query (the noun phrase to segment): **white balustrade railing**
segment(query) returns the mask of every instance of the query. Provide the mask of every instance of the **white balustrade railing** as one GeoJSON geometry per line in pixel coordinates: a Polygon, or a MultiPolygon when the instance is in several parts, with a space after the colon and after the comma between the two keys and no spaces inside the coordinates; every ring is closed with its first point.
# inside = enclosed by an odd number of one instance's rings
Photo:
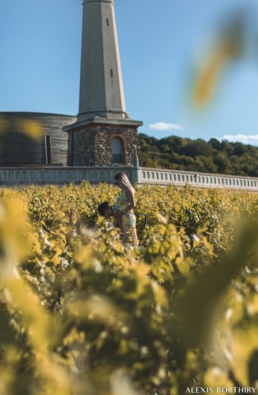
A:
{"type": "Polygon", "coordinates": [[[84,180],[88,181],[91,183],[108,182],[113,182],[115,175],[119,172],[124,172],[133,183],[137,182],[137,169],[130,167],[56,167],[49,167],[35,168],[30,167],[28,168],[0,168],[0,185],[13,186],[17,185],[30,184],[42,185],[51,184],[63,185],[71,183],[79,184],[84,180]]]}
{"type": "Polygon", "coordinates": [[[112,183],[116,174],[120,172],[126,173],[132,184],[137,182],[140,186],[145,183],[149,184],[170,185],[183,186],[188,184],[194,187],[209,188],[226,188],[240,190],[247,190],[258,191],[258,178],[237,176],[216,174],[191,172],[175,170],[138,167],[58,167],[56,166],[52,167],[48,166],[40,168],[25,167],[21,168],[0,168],[0,185],[4,186],[16,186],[30,184],[42,185],[51,184],[63,185],[71,183],[78,184],[85,180],[95,184],[102,182],[112,183]]]}
{"type": "Polygon", "coordinates": [[[172,183],[173,185],[182,186],[188,184],[195,187],[208,188],[225,188],[241,190],[241,189],[250,190],[258,190],[258,178],[228,175],[205,173],[190,172],[186,171],[170,170],[150,168],[138,168],[138,183],[141,184],[146,183],[151,184],[155,184],[168,185],[172,183]]]}

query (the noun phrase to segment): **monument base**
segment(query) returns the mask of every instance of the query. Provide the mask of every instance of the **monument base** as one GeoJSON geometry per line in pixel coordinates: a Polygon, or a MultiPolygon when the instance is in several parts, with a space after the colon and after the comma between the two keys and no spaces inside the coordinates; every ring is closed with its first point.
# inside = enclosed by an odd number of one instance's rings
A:
{"type": "Polygon", "coordinates": [[[136,156],[141,163],[140,152],[140,146],[138,132],[138,126],[142,126],[142,122],[128,119],[126,120],[110,120],[98,118],[97,117],[86,121],[76,123],[65,127],[63,130],[68,133],[68,149],[67,166],[114,166],[118,165],[127,166],[134,166],[136,156]],[[116,137],[121,140],[123,150],[121,163],[114,163],[112,148],[112,140],[116,137]]]}

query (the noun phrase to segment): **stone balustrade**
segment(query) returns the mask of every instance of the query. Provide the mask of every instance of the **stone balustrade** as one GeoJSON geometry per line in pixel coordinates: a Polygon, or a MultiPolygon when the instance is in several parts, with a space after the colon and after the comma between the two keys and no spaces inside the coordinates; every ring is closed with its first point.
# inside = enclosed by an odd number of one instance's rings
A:
{"type": "Polygon", "coordinates": [[[208,188],[225,188],[241,190],[243,189],[248,190],[258,190],[258,178],[238,176],[216,174],[206,173],[201,173],[184,171],[170,170],[150,168],[138,168],[138,183],[141,184],[145,183],[152,184],[168,185],[172,183],[173,185],[182,186],[188,184],[195,187],[208,188]]]}
{"type": "Polygon", "coordinates": [[[63,185],[71,183],[79,184],[84,180],[94,183],[106,182],[110,183],[113,182],[114,176],[119,172],[124,172],[133,183],[137,182],[137,169],[130,167],[60,167],[56,166],[52,167],[48,166],[49,167],[31,168],[33,167],[25,168],[26,167],[20,168],[0,168],[0,185],[10,186],[14,186],[30,184],[41,185],[52,184],[63,185]]]}
{"type": "Polygon", "coordinates": [[[156,184],[164,186],[171,184],[181,186],[188,184],[194,187],[209,188],[226,188],[230,189],[258,191],[258,178],[227,175],[181,171],[165,169],[161,169],[138,167],[71,167],[46,166],[48,167],[26,167],[20,168],[8,167],[0,168],[0,185],[5,186],[15,186],[32,184],[39,185],[55,184],[60,186],[71,183],[79,184],[84,180],[94,184],[102,182],[112,183],[115,175],[119,172],[125,173],[132,183],[137,183],[142,186],[144,183],[151,184],[156,184]]]}

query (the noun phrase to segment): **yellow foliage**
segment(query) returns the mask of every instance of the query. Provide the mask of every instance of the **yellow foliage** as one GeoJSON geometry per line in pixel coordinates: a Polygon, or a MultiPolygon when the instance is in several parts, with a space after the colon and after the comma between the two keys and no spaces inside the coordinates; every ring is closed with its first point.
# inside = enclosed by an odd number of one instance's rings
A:
{"type": "Polygon", "coordinates": [[[113,395],[119,392],[135,394],[134,386],[144,393],[156,393],[160,395],[185,393],[185,387],[194,387],[193,380],[200,386],[215,387],[234,387],[229,370],[242,385],[250,385],[249,368],[251,355],[257,348],[257,318],[258,314],[256,238],[257,228],[257,195],[248,193],[185,189],[144,186],[136,190],[138,204],[135,208],[140,246],[137,250],[123,244],[118,231],[98,217],[97,206],[102,201],[114,202],[118,191],[107,184],[95,186],[84,183],[79,186],[70,185],[63,188],[31,186],[19,189],[1,190],[0,209],[0,265],[1,274],[0,295],[0,316],[2,332],[0,336],[0,394],[9,395],[9,386],[24,385],[20,393],[32,392],[36,395],[57,395],[86,394],[113,395]],[[237,222],[246,215],[255,221],[243,234],[235,230],[237,222]],[[115,376],[120,369],[126,372],[128,376],[115,376]],[[99,229],[96,233],[92,228],[97,221],[99,229]],[[20,378],[32,378],[25,385],[20,378]],[[82,223],[79,229],[76,222],[77,216],[82,223]],[[75,219],[70,219],[71,208],[75,214],[75,219]],[[214,343],[206,342],[208,336],[214,343]],[[23,365],[29,371],[21,370],[23,365]]]}
{"type": "Polygon", "coordinates": [[[245,386],[249,386],[249,371],[248,373],[249,366],[249,362],[251,355],[258,347],[258,339],[257,335],[258,331],[258,326],[253,323],[251,324],[245,323],[242,328],[235,328],[232,333],[232,339],[231,352],[232,356],[231,365],[234,370],[236,378],[245,386]]]}
{"type": "Polygon", "coordinates": [[[204,385],[212,389],[213,393],[216,394],[220,392],[217,392],[217,388],[222,389],[223,387],[226,391],[226,389],[235,387],[234,383],[228,378],[227,374],[216,367],[212,367],[214,368],[211,368],[205,373],[204,378],[204,385]]]}

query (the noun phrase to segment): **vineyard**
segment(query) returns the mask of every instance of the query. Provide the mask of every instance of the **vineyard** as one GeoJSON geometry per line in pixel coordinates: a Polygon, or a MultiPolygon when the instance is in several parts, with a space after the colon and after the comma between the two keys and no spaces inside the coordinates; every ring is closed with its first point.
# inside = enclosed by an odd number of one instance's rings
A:
{"type": "Polygon", "coordinates": [[[139,248],[123,245],[116,229],[99,217],[97,207],[104,200],[113,205],[119,192],[114,186],[103,184],[96,186],[84,182],[79,186],[70,185],[60,188],[53,186],[40,187],[36,186],[0,190],[0,261],[0,395],[180,395],[190,392],[216,392],[250,393],[258,383],[258,195],[246,192],[194,189],[188,186],[183,188],[151,186],[136,187],[136,213],[139,248]]]}

